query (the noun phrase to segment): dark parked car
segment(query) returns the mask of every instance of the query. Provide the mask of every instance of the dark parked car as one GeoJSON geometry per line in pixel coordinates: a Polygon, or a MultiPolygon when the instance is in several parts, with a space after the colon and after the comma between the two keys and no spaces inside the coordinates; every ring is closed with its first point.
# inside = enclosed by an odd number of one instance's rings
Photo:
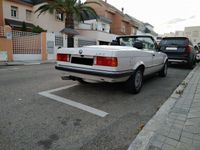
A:
{"type": "Polygon", "coordinates": [[[196,62],[196,53],[191,42],[190,41],[187,37],[166,37],[162,39],[159,45],[161,51],[167,54],[168,56],[168,62],[171,63],[181,63],[186,64],[189,66],[187,67],[193,68],[195,66],[196,62]]]}
{"type": "Polygon", "coordinates": [[[196,52],[196,61],[199,62],[200,60],[200,47],[197,45],[195,45],[194,48],[196,52]]]}

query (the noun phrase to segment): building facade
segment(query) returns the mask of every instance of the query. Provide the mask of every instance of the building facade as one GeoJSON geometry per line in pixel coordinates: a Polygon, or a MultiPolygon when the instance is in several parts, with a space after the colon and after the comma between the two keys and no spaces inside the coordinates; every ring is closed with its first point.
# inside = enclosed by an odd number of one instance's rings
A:
{"type": "Polygon", "coordinates": [[[200,26],[192,26],[190,27],[185,27],[184,33],[186,37],[187,37],[191,40],[194,45],[197,45],[195,44],[200,43],[200,26]]]}
{"type": "MultiPolygon", "coordinates": [[[[120,35],[135,35],[138,28],[138,26],[136,22],[128,15],[124,13],[124,9],[122,7],[122,10],[119,10],[113,6],[108,3],[107,0],[103,1],[104,0],[88,0],[85,2],[96,2],[94,3],[87,4],[95,10],[97,14],[100,18],[104,18],[104,20],[107,20],[107,28],[111,30],[108,31],[113,34],[120,35]],[[99,4],[96,4],[97,3],[99,4]]],[[[102,20],[102,26],[104,26],[104,22],[102,20]]]]}
{"type": "Polygon", "coordinates": [[[161,36],[166,37],[188,37],[193,44],[196,45],[199,43],[200,43],[200,26],[191,26],[189,27],[185,27],[184,31],[178,31],[167,33],[166,33],[163,35],[161,36]]]}

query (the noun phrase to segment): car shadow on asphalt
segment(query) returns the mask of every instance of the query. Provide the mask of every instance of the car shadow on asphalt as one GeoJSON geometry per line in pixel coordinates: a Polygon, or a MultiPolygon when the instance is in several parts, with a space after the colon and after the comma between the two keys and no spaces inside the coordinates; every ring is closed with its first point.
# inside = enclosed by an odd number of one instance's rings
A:
{"type": "MultiPolygon", "coordinates": [[[[116,93],[120,94],[120,93],[124,95],[136,95],[132,93],[131,93],[126,90],[126,85],[125,85],[126,83],[125,82],[113,83],[102,82],[100,83],[89,83],[81,84],[80,82],[79,86],[83,88],[89,88],[94,89],[98,91],[105,91],[111,93],[116,93]]],[[[143,88],[141,89],[141,93],[142,92],[145,86],[152,83],[153,82],[154,82],[159,79],[163,79],[161,78],[160,78],[158,74],[154,74],[152,75],[146,76],[144,79],[143,84],[143,88]]],[[[139,92],[137,95],[140,94],[139,92]]]]}
{"type": "Polygon", "coordinates": [[[186,65],[188,64],[169,64],[168,67],[176,69],[180,69],[187,70],[192,70],[186,65]]]}

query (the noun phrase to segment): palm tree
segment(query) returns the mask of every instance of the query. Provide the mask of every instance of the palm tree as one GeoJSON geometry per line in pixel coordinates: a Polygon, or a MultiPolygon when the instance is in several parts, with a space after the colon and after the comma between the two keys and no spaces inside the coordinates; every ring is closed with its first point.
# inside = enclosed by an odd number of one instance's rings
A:
{"type": "MultiPolygon", "coordinates": [[[[90,17],[95,18],[97,18],[97,15],[94,9],[87,5],[89,3],[93,3],[100,4],[96,2],[87,2],[83,3],[79,0],[51,0],[46,3],[38,8],[34,13],[39,12],[39,16],[44,13],[48,11],[51,15],[52,14],[56,11],[56,12],[64,15],[65,17],[65,28],[72,30],[74,29],[74,22],[75,20],[80,21],[84,21],[85,19],[89,19],[90,17]]],[[[74,44],[73,39],[73,34],[68,33],[68,47],[73,47],[74,44]]]]}

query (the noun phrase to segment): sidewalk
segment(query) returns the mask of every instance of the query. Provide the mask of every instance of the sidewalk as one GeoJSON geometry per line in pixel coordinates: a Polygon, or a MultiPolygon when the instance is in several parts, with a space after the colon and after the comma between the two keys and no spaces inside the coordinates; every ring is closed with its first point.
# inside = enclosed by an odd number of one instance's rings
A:
{"type": "Polygon", "coordinates": [[[130,146],[128,150],[200,150],[200,65],[198,64],[195,69],[191,72],[178,88],[177,88],[171,96],[162,106],[159,110],[154,116],[145,126],[135,139],[130,146]]]}
{"type": "Polygon", "coordinates": [[[53,63],[51,64],[55,63],[55,60],[48,60],[44,61],[21,61],[7,62],[0,62],[0,66],[4,66],[2,65],[7,66],[5,65],[10,66],[25,65],[30,65],[45,64],[49,64],[53,63]]]}

